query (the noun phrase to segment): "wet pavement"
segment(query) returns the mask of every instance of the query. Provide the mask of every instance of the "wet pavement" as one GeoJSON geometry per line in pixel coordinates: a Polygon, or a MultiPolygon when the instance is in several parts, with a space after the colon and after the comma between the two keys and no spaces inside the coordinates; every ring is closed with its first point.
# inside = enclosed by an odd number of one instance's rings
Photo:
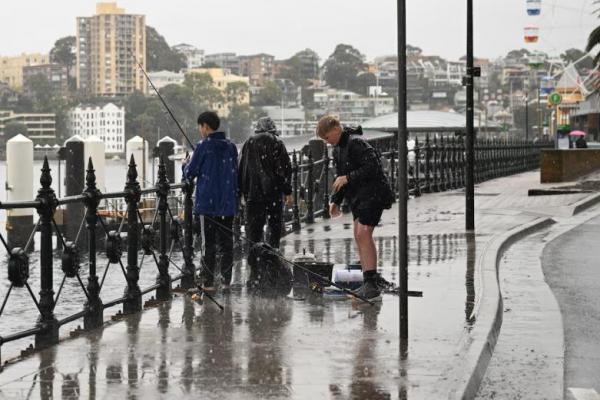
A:
{"type": "MultiPolygon", "coordinates": [[[[483,293],[479,257],[493,237],[544,215],[566,214],[574,203],[584,198],[587,193],[529,198],[526,190],[539,186],[539,173],[533,172],[480,184],[476,191],[477,235],[464,235],[464,198],[461,192],[437,193],[410,200],[409,207],[409,290],[423,290],[423,298],[410,298],[408,358],[399,358],[398,297],[386,294],[380,307],[360,306],[351,301],[338,301],[296,294],[287,298],[269,299],[249,296],[241,289],[228,295],[218,294],[217,298],[226,306],[222,313],[212,304],[197,305],[182,297],[82,337],[65,341],[58,346],[33,355],[6,368],[0,375],[0,396],[40,398],[139,398],[163,398],[182,397],[231,399],[321,399],[430,399],[447,398],[458,382],[457,373],[466,368],[461,354],[471,345],[473,331],[479,322],[478,305],[483,293]]],[[[320,260],[344,263],[357,259],[352,239],[351,217],[343,216],[338,219],[317,223],[285,238],[282,247],[287,256],[306,249],[320,260]]],[[[380,269],[387,279],[397,281],[397,207],[385,211],[382,226],[375,230],[380,269]]],[[[233,279],[239,284],[245,281],[245,265],[237,264],[233,279]]]]}
{"type": "MultiPolygon", "coordinates": [[[[599,266],[600,252],[597,241],[600,234],[600,217],[595,217],[554,240],[544,251],[542,262],[545,276],[558,301],[564,322],[565,357],[565,393],[567,399],[575,399],[570,388],[580,388],[593,391],[600,391],[600,303],[598,295],[600,288],[600,270],[599,266]]],[[[596,394],[589,397],[582,396],[577,398],[599,398],[596,394]]]]}
{"type": "Polygon", "coordinates": [[[563,399],[563,349],[562,322],[559,307],[550,289],[545,283],[540,261],[541,252],[546,244],[545,238],[556,229],[560,229],[560,224],[547,227],[520,240],[511,246],[503,255],[499,264],[499,277],[503,303],[503,314],[502,325],[496,346],[477,395],[476,400],[508,399],[554,400],[563,399]]]}

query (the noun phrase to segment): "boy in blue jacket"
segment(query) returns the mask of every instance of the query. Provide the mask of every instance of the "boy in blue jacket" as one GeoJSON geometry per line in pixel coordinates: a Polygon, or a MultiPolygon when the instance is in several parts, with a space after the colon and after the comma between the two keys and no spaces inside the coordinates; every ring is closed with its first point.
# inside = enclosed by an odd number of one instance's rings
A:
{"type": "Polygon", "coordinates": [[[237,211],[237,205],[238,179],[237,174],[238,156],[236,146],[227,138],[223,132],[218,131],[220,120],[217,114],[211,111],[207,111],[200,114],[197,121],[202,140],[198,143],[191,158],[184,161],[184,175],[186,180],[191,181],[196,178],[196,186],[194,213],[196,219],[200,224],[203,237],[204,251],[203,261],[204,265],[201,275],[204,290],[214,290],[214,279],[215,263],[217,252],[221,256],[220,265],[223,289],[228,289],[231,282],[233,259],[233,219],[237,211]]]}

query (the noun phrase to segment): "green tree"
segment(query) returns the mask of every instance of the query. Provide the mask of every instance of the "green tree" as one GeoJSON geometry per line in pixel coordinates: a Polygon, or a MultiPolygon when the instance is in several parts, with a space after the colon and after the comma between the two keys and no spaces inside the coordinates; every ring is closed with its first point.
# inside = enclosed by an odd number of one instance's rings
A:
{"type": "Polygon", "coordinates": [[[593,59],[590,57],[586,57],[587,53],[579,49],[571,48],[562,53],[560,57],[567,64],[578,62],[577,65],[578,68],[592,69],[594,65],[593,59]]]}
{"type": "Polygon", "coordinates": [[[62,65],[66,67],[68,84],[69,90],[75,90],[75,80],[71,76],[72,69],[76,61],[76,36],[67,36],[57,40],[54,45],[54,46],[50,52],[50,60],[55,63],[62,65]]]}
{"type": "Polygon", "coordinates": [[[27,126],[22,123],[18,122],[10,122],[5,125],[4,135],[0,135],[0,149],[4,150],[6,145],[6,141],[19,134],[23,134],[23,135],[27,136],[28,130],[27,126]]]}
{"type": "Polygon", "coordinates": [[[190,90],[193,98],[198,104],[209,106],[216,103],[222,102],[225,100],[220,90],[214,87],[212,77],[207,73],[190,73],[185,75],[184,86],[190,90]]]}
{"type": "Polygon", "coordinates": [[[263,87],[257,95],[252,97],[252,104],[256,106],[278,105],[281,104],[282,94],[281,88],[273,81],[267,81],[263,87]]]}
{"type": "Polygon", "coordinates": [[[358,73],[364,69],[364,62],[365,56],[361,54],[358,50],[351,46],[346,44],[338,44],[333,52],[326,61],[324,65],[325,72],[324,77],[328,85],[336,89],[355,90],[356,77],[358,73]]]}
{"type": "Polygon", "coordinates": [[[255,111],[249,106],[244,104],[240,105],[236,105],[231,106],[229,115],[226,120],[226,124],[229,132],[230,139],[235,143],[242,143],[251,135],[252,123],[255,118],[255,111]]]}
{"type": "Polygon", "coordinates": [[[172,50],[164,38],[152,26],[146,26],[146,59],[148,71],[158,71],[165,70],[177,72],[186,67],[186,60],[184,55],[176,51],[172,50]]]}
{"type": "Polygon", "coordinates": [[[249,90],[249,86],[246,82],[240,81],[234,81],[236,82],[231,82],[227,84],[225,92],[226,100],[228,103],[237,104],[241,99],[247,95],[249,90]]]}
{"type": "Polygon", "coordinates": [[[318,79],[319,75],[319,58],[316,52],[310,49],[305,49],[295,54],[289,59],[284,61],[284,66],[277,76],[277,78],[284,79],[288,79],[298,86],[303,87],[308,86],[308,81],[311,80],[318,79]]]}
{"type": "Polygon", "coordinates": [[[30,91],[34,107],[34,111],[39,112],[52,112],[53,106],[53,100],[54,94],[50,83],[45,74],[37,74],[27,78],[26,85],[30,91]]]}
{"type": "Polygon", "coordinates": [[[5,134],[4,136],[9,139],[19,134],[21,134],[27,136],[28,130],[27,126],[25,124],[18,122],[8,122],[5,126],[5,134]]]}

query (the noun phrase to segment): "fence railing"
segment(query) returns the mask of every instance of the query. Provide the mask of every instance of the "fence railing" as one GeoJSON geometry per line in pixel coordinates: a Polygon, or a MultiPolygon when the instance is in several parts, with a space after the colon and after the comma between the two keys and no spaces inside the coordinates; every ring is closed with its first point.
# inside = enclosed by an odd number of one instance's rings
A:
{"type": "Polygon", "coordinates": [[[158,181],[154,188],[140,189],[135,161],[132,157],[128,166],[126,183],[123,192],[102,193],[97,189],[95,172],[90,158],[86,174],[86,188],[81,195],[57,198],[51,186],[52,180],[48,160],[44,159],[37,198],[31,201],[9,202],[0,203],[0,209],[36,208],[39,218],[28,241],[21,247],[10,248],[1,233],[0,238],[8,256],[8,277],[10,284],[0,307],[0,318],[12,293],[24,289],[29,292],[32,307],[36,308],[39,314],[37,323],[29,329],[0,337],[0,345],[34,335],[36,348],[41,348],[57,343],[61,326],[82,318],[84,329],[95,329],[104,323],[103,310],[121,304],[123,315],[142,311],[142,295],[155,291],[154,297],[158,302],[171,298],[172,283],[180,280],[182,290],[195,286],[196,268],[193,261],[193,186],[187,183],[175,184],[168,183],[165,164],[161,161],[158,170],[158,181]],[[81,311],[58,320],[54,314],[66,279],[76,279],[86,299],[81,311]],[[86,235],[81,228],[74,237],[67,237],[54,218],[58,206],[84,205],[85,211],[80,226],[85,225],[86,235]],[[97,211],[102,200],[122,198],[126,201],[126,209],[117,230],[112,228],[97,211]],[[102,296],[106,275],[112,265],[121,270],[124,281],[124,296],[104,301],[102,296]],[[39,230],[39,245],[40,291],[37,297],[28,282],[30,275],[29,253],[35,234],[39,230]],[[140,270],[146,256],[153,258],[157,273],[154,284],[145,288],[139,287],[140,270]],[[149,223],[144,222],[139,208],[142,196],[155,196],[155,207],[152,219],[149,223]],[[177,191],[182,191],[183,222],[173,207],[169,197],[177,191]],[[87,260],[87,283],[83,282],[80,274],[85,257],[87,260]],[[53,236],[56,236],[60,249],[58,257],[53,252],[53,236]],[[183,265],[176,265],[174,251],[182,253],[183,265]],[[61,280],[58,291],[54,293],[54,280],[57,271],[61,280]],[[106,263],[101,278],[98,274],[97,263],[101,260],[106,263]],[[171,276],[169,270],[170,265],[180,272],[175,276],[171,276]],[[60,270],[53,267],[60,264],[60,270]],[[103,236],[103,241],[97,236],[103,236]]]}
{"type": "MultiPolygon", "coordinates": [[[[464,188],[466,179],[466,150],[464,138],[460,136],[428,135],[413,140],[408,151],[408,191],[411,196],[419,196],[423,194],[464,188]]],[[[328,206],[332,183],[335,178],[335,170],[330,154],[331,148],[324,149],[321,156],[316,161],[308,146],[306,152],[292,152],[293,184],[293,206],[286,214],[286,232],[300,231],[303,223],[313,223],[316,217],[329,218],[328,206]]],[[[532,141],[508,139],[476,139],[475,144],[475,183],[532,170],[539,168],[541,149],[554,147],[551,141],[532,141]]],[[[397,168],[398,164],[397,139],[395,135],[390,135],[367,140],[380,152],[385,172],[394,191],[398,194],[397,168]]]]}

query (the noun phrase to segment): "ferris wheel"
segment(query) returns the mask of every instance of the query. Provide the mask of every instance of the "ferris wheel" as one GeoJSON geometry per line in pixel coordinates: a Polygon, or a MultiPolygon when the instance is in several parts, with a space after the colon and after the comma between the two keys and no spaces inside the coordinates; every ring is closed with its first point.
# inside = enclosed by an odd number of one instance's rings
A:
{"type": "MultiPolygon", "coordinates": [[[[540,79],[540,90],[542,95],[547,95],[552,92],[556,84],[557,79],[564,74],[571,74],[579,89],[584,95],[591,93],[597,86],[600,80],[597,67],[589,71],[583,76],[578,76],[578,66],[586,60],[595,56],[587,52],[579,59],[567,64],[558,56],[561,52],[559,44],[555,42],[557,37],[564,35],[575,37],[587,38],[591,30],[589,26],[583,22],[586,17],[600,7],[594,0],[525,0],[525,9],[529,22],[524,28],[524,41],[531,54],[528,59],[530,68],[539,71],[540,79]],[[540,48],[545,49],[554,56],[547,58],[540,48]]],[[[583,47],[584,43],[579,47],[583,47]]]]}

